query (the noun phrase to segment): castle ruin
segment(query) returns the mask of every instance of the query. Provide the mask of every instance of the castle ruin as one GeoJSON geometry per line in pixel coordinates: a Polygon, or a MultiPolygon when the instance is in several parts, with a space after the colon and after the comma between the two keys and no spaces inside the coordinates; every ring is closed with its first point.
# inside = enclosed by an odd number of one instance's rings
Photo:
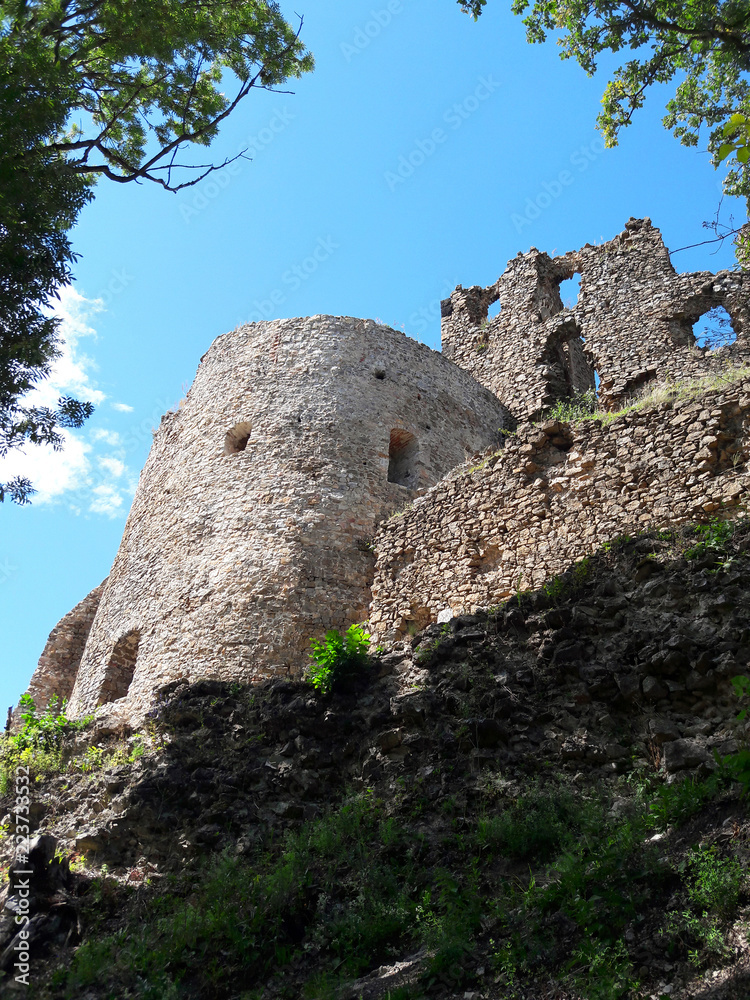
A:
{"type": "Polygon", "coordinates": [[[433,619],[497,602],[520,587],[538,586],[549,576],[626,529],[674,524],[740,504],[748,484],[750,379],[738,379],[699,398],[632,412],[607,425],[537,422],[552,403],[598,387],[599,405],[612,410],[655,380],[688,380],[750,363],[750,280],[739,272],[676,274],[657,228],[647,220],[631,220],[614,240],[553,258],[534,249],[511,260],[504,274],[489,288],[459,286],[442,305],[442,355],[374,321],[325,316],[249,324],[217,339],[204,357],[182,407],[161,419],[111,573],[52,633],[28,689],[41,708],[53,693],[69,698],[72,717],[96,711],[105,721],[135,723],[151,708],[157,691],[174,680],[208,677],[245,682],[303,670],[310,636],[368,619],[376,636],[391,641],[433,619]],[[696,347],[692,326],[716,305],[726,308],[737,340],[717,350],[696,347]],[[582,277],[578,302],[564,308],[559,285],[576,273],[582,277]],[[490,319],[489,307],[499,300],[500,312],[490,319]]]}

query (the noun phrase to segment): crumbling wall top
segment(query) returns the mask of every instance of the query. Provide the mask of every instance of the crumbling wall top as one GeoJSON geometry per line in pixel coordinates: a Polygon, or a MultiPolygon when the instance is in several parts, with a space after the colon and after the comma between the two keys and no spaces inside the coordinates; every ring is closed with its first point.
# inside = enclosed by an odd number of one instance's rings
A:
{"type": "Polygon", "coordinates": [[[750,282],[745,274],[730,271],[677,274],[659,230],[647,219],[630,219],[622,233],[602,245],[590,245],[554,258],[534,248],[513,258],[500,278],[488,288],[459,286],[442,305],[443,352],[508,403],[517,417],[537,416],[555,401],[595,387],[604,408],[615,408],[653,380],[691,378],[717,370],[727,363],[745,363],[750,357],[750,282]],[[716,350],[697,347],[692,325],[702,316],[721,305],[731,317],[736,342],[716,350]],[[560,283],[578,273],[581,290],[575,303],[566,308],[560,296],[560,283]],[[489,320],[487,309],[499,299],[500,314],[489,320]]]}

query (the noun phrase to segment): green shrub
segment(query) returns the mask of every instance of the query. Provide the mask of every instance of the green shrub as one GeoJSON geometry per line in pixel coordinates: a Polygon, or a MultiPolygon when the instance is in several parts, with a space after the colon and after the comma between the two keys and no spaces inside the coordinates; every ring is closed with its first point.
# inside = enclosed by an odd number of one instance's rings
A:
{"type": "Polygon", "coordinates": [[[716,847],[703,847],[688,851],[687,862],[680,865],[680,870],[686,870],[685,889],[688,905],[682,910],[672,910],[667,913],[664,934],[671,948],[681,947],[687,950],[689,961],[697,968],[706,965],[713,956],[728,957],[731,953],[727,940],[727,928],[736,912],[745,878],[743,867],[737,859],[720,857],[716,847]]]}
{"type": "Polygon", "coordinates": [[[32,697],[24,694],[21,699],[23,727],[16,733],[0,735],[0,792],[5,794],[18,766],[28,767],[30,775],[36,779],[57,774],[87,773],[122,764],[133,764],[148,752],[159,751],[161,747],[153,725],[148,726],[146,732],[137,734],[130,740],[104,746],[94,744],[77,750],[63,738],[82,729],[93,719],[91,715],[72,721],[66,716],[66,702],[53,695],[48,707],[39,714],[32,697]]]}
{"type": "MultiPolygon", "coordinates": [[[[184,980],[190,982],[195,996],[224,996],[223,986],[230,980],[258,986],[306,952],[319,957],[317,988],[335,986],[340,975],[354,977],[388,960],[392,944],[411,941],[416,917],[409,856],[404,851],[384,862],[372,849],[387,818],[383,804],[366,794],[342,804],[321,819],[303,824],[298,832],[289,831],[274,847],[243,858],[226,852],[211,859],[201,871],[178,879],[179,891],[156,895],[145,912],[132,914],[127,925],[112,934],[88,937],[58,979],[59,994],[73,1000],[97,983],[97,995],[138,997],[147,1000],[183,995],[184,980]]],[[[319,998],[329,994],[308,988],[307,994],[319,998]]]]}
{"type": "Polygon", "coordinates": [[[522,796],[510,807],[498,814],[480,819],[478,824],[477,837],[480,848],[523,860],[548,860],[564,845],[575,838],[582,815],[580,806],[570,792],[556,789],[548,790],[532,786],[528,793],[522,796]]]}
{"type": "Polygon", "coordinates": [[[66,713],[67,702],[53,695],[47,708],[39,714],[32,696],[25,694],[20,699],[22,727],[17,733],[0,735],[0,792],[5,792],[10,779],[19,765],[28,767],[33,777],[61,770],[63,766],[63,736],[67,733],[82,729],[91,721],[91,715],[76,721],[68,719],[66,713]]]}
{"type": "MultiPolygon", "coordinates": [[[[733,779],[739,782],[742,787],[742,794],[745,798],[750,790],[750,750],[746,744],[734,753],[719,759],[719,763],[733,779]]],[[[746,675],[740,675],[732,678],[731,682],[742,707],[736,717],[738,722],[744,721],[748,715],[748,705],[750,701],[750,677],[746,675]]]]}
{"type": "Polygon", "coordinates": [[[367,667],[370,637],[359,624],[352,624],[343,636],[337,629],[328,630],[323,640],[310,638],[312,651],[309,655],[314,662],[308,667],[308,678],[317,691],[326,695],[338,684],[362,672],[367,667]]]}
{"type": "Polygon", "coordinates": [[[48,747],[53,744],[59,744],[63,734],[68,731],[83,728],[91,717],[81,720],[71,721],[66,716],[67,700],[60,701],[59,696],[53,695],[46,709],[38,715],[33,696],[24,693],[20,700],[20,705],[24,710],[21,715],[23,726],[18,733],[9,737],[10,743],[19,750],[42,744],[48,747]]]}
{"type": "Polygon", "coordinates": [[[715,847],[703,848],[689,851],[690,877],[688,881],[688,895],[692,903],[700,909],[716,913],[723,918],[729,919],[737,908],[740,891],[745,878],[742,866],[735,858],[720,858],[715,847]]]}
{"type": "Polygon", "coordinates": [[[714,518],[706,524],[696,526],[691,530],[699,539],[696,544],[688,548],[684,554],[688,560],[701,558],[710,552],[722,553],[726,551],[729,542],[734,534],[735,522],[714,518]]]}

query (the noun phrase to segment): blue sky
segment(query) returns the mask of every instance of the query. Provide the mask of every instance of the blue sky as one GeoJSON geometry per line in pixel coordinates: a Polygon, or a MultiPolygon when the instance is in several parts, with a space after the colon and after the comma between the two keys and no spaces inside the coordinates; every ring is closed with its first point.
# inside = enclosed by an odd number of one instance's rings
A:
{"type": "MultiPolygon", "coordinates": [[[[1,508],[0,565],[1,707],[18,701],[55,622],[107,575],[118,546],[135,485],[161,415],[185,396],[201,356],[215,337],[249,320],[325,313],[377,318],[439,348],[439,301],[457,284],[490,284],[512,256],[532,245],[554,254],[614,237],[630,216],[650,215],[672,250],[708,238],[700,223],[716,215],[720,183],[705,151],[681,147],[659,124],[668,91],[656,92],[615,150],[605,150],[594,125],[610,59],[592,81],[573,63],[560,61],[555,45],[527,46],[522,25],[501,0],[492,0],[476,24],[451,0],[400,0],[339,3],[321,0],[301,8],[305,20],[302,35],[316,57],[316,70],[291,86],[295,94],[253,93],[225,125],[211,152],[216,162],[245,148],[251,157],[177,196],[151,186],[99,184],[95,201],[85,209],[72,238],[79,255],[75,283],[61,298],[68,347],[59,369],[44,392],[74,391],[96,403],[96,413],[57,456],[36,448],[9,461],[0,475],[26,470],[41,492],[30,508],[1,508]]],[[[731,248],[704,247],[674,255],[677,270],[717,270],[732,263],[731,248]]],[[[744,219],[742,204],[725,205],[725,212],[744,219]]]]}

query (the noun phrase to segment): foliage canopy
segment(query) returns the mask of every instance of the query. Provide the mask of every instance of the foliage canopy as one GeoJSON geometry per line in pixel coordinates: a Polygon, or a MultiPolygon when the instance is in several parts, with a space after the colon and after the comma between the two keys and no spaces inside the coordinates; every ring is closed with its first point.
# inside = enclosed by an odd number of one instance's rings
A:
{"type": "Polygon", "coordinates": [[[254,88],[271,89],[313,67],[312,58],[275,4],[258,0],[204,0],[188,3],[178,0],[7,0],[2,3],[2,63],[12,82],[44,86],[48,101],[58,108],[58,123],[34,144],[16,152],[16,163],[27,164],[56,153],[65,157],[66,169],[80,175],[103,175],[115,181],[151,180],[173,191],[195,182],[216,166],[179,164],[176,157],[187,143],[209,146],[222,122],[254,88]],[[236,78],[233,96],[227,96],[222,88],[227,71],[236,78]],[[175,177],[181,168],[199,173],[183,182],[175,177]]]}
{"type": "MultiPolygon", "coordinates": [[[[253,89],[272,89],[312,68],[313,60],[274,2],[221,0],[0,0],[0,359],[0,457],[28,442],[62,447],[61,428],[81,425],[93,410],[90,404],[62,397],[55,409],[22,405],[22,397],[48,376],[59,351],[58,321],[47,309],[58,288],[70,280],[74,255],[67,235],[84,204],[93,197],[92,184],[100,175],[118,183],[149,180],[172,192],[193,184],[224,164],[183,162],[181,155],[187,145],[209,146],[223,121],[253,89]]],[[[27,479],[0,483],[0,498],[25,503],[33,491],[27,479]]]]}

